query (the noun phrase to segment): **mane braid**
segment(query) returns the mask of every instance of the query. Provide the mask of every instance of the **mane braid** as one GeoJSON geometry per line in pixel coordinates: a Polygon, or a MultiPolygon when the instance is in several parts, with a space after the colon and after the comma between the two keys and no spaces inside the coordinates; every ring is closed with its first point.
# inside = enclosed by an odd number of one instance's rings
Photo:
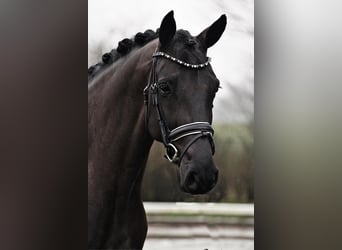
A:
{"type": "Polygon", "coordinates": [[[133,48],[137,47],[141,47],[158,37],[159,33],[159,28],[155,31],[149,29],[144,32],[138,32],[134,37],[130,39],[126,38],[120,41],[116,49],[113,49],[109,52],[102,54],[102,61],[96,64],[89,67],[88,70],[88,83],[100,72],[101,72],[109,66],[120,58],[128,54],[133,48]]]}

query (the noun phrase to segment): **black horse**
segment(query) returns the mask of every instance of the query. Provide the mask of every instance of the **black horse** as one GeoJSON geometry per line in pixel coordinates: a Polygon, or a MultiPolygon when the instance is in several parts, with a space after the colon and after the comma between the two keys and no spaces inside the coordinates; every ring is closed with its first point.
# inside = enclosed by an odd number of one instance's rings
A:
{"type": "Polygon", "coordinates": [[[141,197],[141,185],[147,159],[153,140],[161,141],[165,146],[165,157],[171,162],[177,164],[180,186],[183,191],[193,194],[202,194],[211,190],[216,184],[218,177],[218,171],[213,161],[214,145],[212,137],[214,131],[211,126],[212,118],[212,103],[220,84],[210,65],[206,50],[215,44],[221,36],[226,26],[226,16],[222,15],[219,19],[197,36],[193,36],[186,30],[177,30],[172,10],[163,19],[159,30],[154,39],[148,39],[146,33],[138,33],[133,41],[126,39],[122,41],[116,51],[103,55],[103,62],[89,69],[91,80],[88,87],[88,247],[98,249],[142,249],[147,231],[146,217],[141,197]]]}

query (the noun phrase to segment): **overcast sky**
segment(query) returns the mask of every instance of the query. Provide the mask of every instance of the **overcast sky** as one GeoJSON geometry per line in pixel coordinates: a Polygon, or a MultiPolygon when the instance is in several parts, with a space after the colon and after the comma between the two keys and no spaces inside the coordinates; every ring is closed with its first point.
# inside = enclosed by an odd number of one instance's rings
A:
{"type": "Polygon", "coordinates": [[[208,50],[208,54],[212,59],[212,66],[223,87],[218,93],[214,105],[214,122],[226,122],[245,121],[253,116],[254,107],[253,103],[254,79],[254,0],[174,0],[170,1],[158,0],[126,0],[122,1],[104,0],[88,0],[88,65],[94,64],[99,61],[98,54],[93,53],[101,48],[102,53],[107,52],[116,47],[118,42],[126,37],[131,37],[138,32],[148,29],[156,30],[159,26],[162,19],[170,10],[174,10],[174,15],[178,28],[189,30],[191,34],[196,35],[209,26],[223,14],[227,14],[228,22],[226,30],[219,41],[213,47],[208,50]],[[229,86],[233,86],[233,92],[229,86]]]}

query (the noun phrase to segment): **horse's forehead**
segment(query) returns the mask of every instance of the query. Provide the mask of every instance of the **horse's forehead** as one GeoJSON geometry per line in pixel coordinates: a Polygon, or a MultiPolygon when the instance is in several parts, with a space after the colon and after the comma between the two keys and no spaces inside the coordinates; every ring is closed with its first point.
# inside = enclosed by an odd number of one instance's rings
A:
{"type": "Polygon", "coordinates": [[[193,70],[185,68],[180,68],[179,75],[178,73],[178,78],[182,81],[186,81],[191,83],[191,85],[195,85],[198,87],[202,86],[203,85],[207,85],[209,82],[214,81],[215,81],[215,77],[212,73],[211,75],[211,71],[205,68],[200,70],[193,70]]]}

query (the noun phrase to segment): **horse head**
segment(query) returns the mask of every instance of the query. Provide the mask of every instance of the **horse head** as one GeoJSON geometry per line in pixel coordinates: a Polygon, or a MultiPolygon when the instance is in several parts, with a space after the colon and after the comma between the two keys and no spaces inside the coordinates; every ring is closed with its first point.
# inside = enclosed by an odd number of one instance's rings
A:
{"type": "Polygon", "coordinates": [[[215,95],[219,88],[219,81],[214,73],[207,55],[207,49],[215,44],[221,36],[226,26],[226,15],[222,16],[210,26],[196,36],[192,36],[187,30],[176,30],[176,23],[171,10],[163,19],[159,31],[159,42],[153,57],[152,67],[149,82],[144,91],[147,110],[145,114],[146,125],[153,138],[163,143],[166,149],[166,157],[169,161],[178,165],[178,175],[181,189],[185,192],[193,194],[202,194],[208,192],[216,185],[218,178],[218,170],[213,160],[214,144],[212,137],[214,132],[211,126],[213,102],[215,95]]]}

